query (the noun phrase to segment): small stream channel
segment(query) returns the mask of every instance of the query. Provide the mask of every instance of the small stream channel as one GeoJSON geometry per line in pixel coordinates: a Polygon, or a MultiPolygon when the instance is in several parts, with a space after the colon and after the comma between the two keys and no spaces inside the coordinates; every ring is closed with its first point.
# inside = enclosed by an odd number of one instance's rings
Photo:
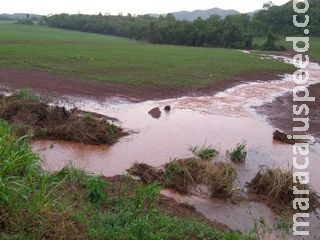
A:
{"type": "MultiPolygon", "coordinates": [[[[293,153],[292,146],[273,141],[272,135],[274,130],[263,117],[256,113],[256,108],[292,90],[296,86],[292,79],[292,75],[284,75],[282,79],[269,82],[258,82],[242,84],[212,96],[202,97],[186,97],[156,101],[150,101],[138,103],[131,103],[121,99],[107,99],[101,102],[94,100],[67,96],[61,99],[57,99],[56,104],[70,108],[76,107],[82,110],[101,114],[118,119],[120,126],[133,133],[121,139],[113,147],[99,146],[93,146],[57,141],[36,141],[33,145],[34,151],[39,153],[45,160],[45,169],[53,171],[59,170],[69,163],[93,173],[108,176],[123,174],[135,162],[142,162],[154,166],[163,165],[171,159],[191,156],[188,146],[195,146],[210,145],[219,151],[218,160],[226,160],[226,151],[232,149],[238,142],[247,141],[248,153],[246,164],[236,166],[238,176],[236,183],[239,188],[245,190],[245,183],[251,180],[262,166],[290,168],[292,164],[293,153]],[[160,118],[154,118],[147,112],[158,106],[162,112],[160,118]],[[166,105],[170,105],[172,110],[168,112],[163,111],[166,105]]],[[[270,209],[260,203],[250,202],[245,202],[238,204],[232,204],[210,199],[204,196],[182,196],[166,190],[162,193],[182,203],[188,203],[192,205],[207,218],[227,225],[232,229],[248,232],[253,228],[254,220],[264,218],[270,227],[276,223],[277,219],[270,209]]],[[[309,170],[312,188],[320,193],[320,158],[320,143],[311,146],[309,170]]],[[[320,83],[320,65],[313,63],[307,67],[310,74],[310,84],[320,83]]],[[[320,224],[318,213],[313,213],[311,217],[312,222],[310,228],[314,235],[311,239],[319,239],[320,233],[320,224]]],[[[290,63],[290,59],[282,58],[281,59],[290,63]]]]}

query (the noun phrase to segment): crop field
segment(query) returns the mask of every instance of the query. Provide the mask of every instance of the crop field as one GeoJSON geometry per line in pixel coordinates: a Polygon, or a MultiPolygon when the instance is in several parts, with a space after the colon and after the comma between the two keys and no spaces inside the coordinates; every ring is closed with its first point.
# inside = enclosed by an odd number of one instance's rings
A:
{"type": "Polygon", "coordinates": [[[117,37],[61,30],[38,26],[29,26],[1,23],[0,28],[0,68],[7,69],[40,70],[58,75],[68,76],[80,79],[139,86],[145,86],[169,88],[194,88],[212,85],[220,81],[233,79],[254,74],[269,73],[292,72],[293,66],[269,60],[263,60],[256,54],[246,54],[235,50],[207,48],[182,47],[163,45],[153,45],[117,37]]]}

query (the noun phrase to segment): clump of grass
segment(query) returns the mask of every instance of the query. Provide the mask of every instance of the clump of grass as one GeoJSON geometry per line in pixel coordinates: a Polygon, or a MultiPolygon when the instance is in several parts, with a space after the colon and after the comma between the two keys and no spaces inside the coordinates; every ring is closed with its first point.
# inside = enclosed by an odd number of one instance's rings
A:
{"type": "Polygon", "coordinates": [[[292,208],[292,203],[294,199],[299,198],[309,198],[310,209],[314,209],[315,207],[319,206],[319,199],[314,191],[311,190],[307,184],[293,183],[293,170],[283,170],[279,168],[275,169],[271,169],[264,166],[257,174],[255,178],[248,184],[249,190],[252,193],[260,195],[265,196],[277,202],[283,206],[287,206],[292,208]],[[300,190],[309,191],[310,195],[302,194],[298,195],[293,193],[293,186],[295,186],[300,190]]]}
{"type": "MultiPolygon", "coordinates": [[[[0,121],[0,221],[1,231],[9,235],[22,234],[22,239],[33,239],[48,238],[53,233],[72,233],[71,229],[77,227],[72,219],[69,212],[64,208],[64,206],[54,199],[53,194],[58,182],[41,171],[40,164],[41,162],[38,156],[31,152],[31,148],[27,142],[27,137],[16,138],[7,123],[0,121]]],[[[69,234],[59,235],[68,238],[69,234]]]]}
{"type": "Polygon", "coordinates": [[[292,229],[293,225],[292,219],[281,217],[283,218],[279,219],[277,223],[276,224],[276,229],[281,231],[283,233],[290,233],[288,232],[292,229]]]}
{"type": "Polygon", "coordinates": [[[83,170],[75,168],[72,164],[68,164],[68,165],[63,168],[63,169],[56,173],[53,173],[52,176],[53,177],[58,179],[58,181],[67,182],[73,186],[74,187],[82,182],[83,182],[87,175],[83,170]]]}
{"type": "MultiPolygon", "coordinates": [[[[52,178],[56,178],[58,183],[59,182],[64,184],[60,184],[64,187],[63,191],[71,191],[77,194],[79,192],[83,194],[85,200],[91,203],[96,204],[101,204],[105,202],[107,198],[106,191],[108,185],[106,181],[99,177],[95,177],[91,175],[80,169],[78,169],[71,165],[68,165],[60,171],[56,173],[52,174],[52,178]]],[[[61,191],[61,189],[58,190],[61,191]]]]}
{"type": "Polygon", "coordinates": [[[129,173],[140,177],[145,182],[146,178],[148,183],[152,182],[160,184],[164,187],[171,188],[181,193],[189,193],[192,188],[198,185],[203,184],[208,186],[211,192],[212,197],[227,197],[231,196],[234,182],[236,175],[235,171],[231,164],[222,162],[217,162],[215,163],[204,161],[198,158],[189,158],[187,159],[176,159],[171,161],[164,166],[164,170],[151,167],[145,164],[140,164],[136,163],[132,168],[128,170],[129,173]]]}
{"type": "Polygon", "coordinates": [[[243,143],[238,143],[235,148],[230,151],[229,150],[227,154],[230,156],[230,160],[236,163],[241,163],[245,162],[247,156],[247,152],[246,149],[247,143],[245,142],[241,142],[243,143]]]}
{"type": "Polygon", "coordinates": [[[106,181],[105,181],[101,178],[91,177],[87,177],[87,179],[84,183],[83,187],[86,189],[86,193],[85,196],[88,202],[89,201],[91,203],[100,204],[104,203],[107,199],[106,191],[107,185],[106,181]]]}
{"type": "Polygon", "coordinates": [[[150,166],[146,164],[142,163],[134,163],[134,164],[131,168],[127,170],[128,173],[134,176],[139,176],[143,182],[148,184],[158,182],[161,175],[162,176],[163,176],[163,172],[161,169],[157,169],[150,166]]]}
{"type": "Polygon", "coordinates": [[[234,181],[236,177],[236,173],[234,169],[230,163],[219,162],[215,164],[207,164],[206,167],[204,174],[204,181],[208,186],[210,190],[212,197],[228,197],[232,195],[233,191],[234,181]]]}
{"type": "Polygon", "coordinates": [[[161,168],[155,168],[143,163],[135,163],[131,168],[127,170],[130,175],[139,176],[144,183],[157,183],[162,185],[162,186],[174,189],[181,193],[188,193],[191,188],[202,181],[202,174],[205,167],[204,163],[195,158],[190,158],[186,159],[175,159],[166,164],[163,169],[161,168]]]}
{"type": "Polygon", "coordinates": [[[201,147],[196,146],[188,148],[190,149],[190,150],[195,156],[201,158],[199,159],[207,160],[212,159],[217,153],[217,151],[211,146],[205,146],[205,145],[201,147]]]}
{"type": "Polygon", "coordinates": [[[29,100],[34,101],[38,101],[40,100],[39,96],[38,96],[31,91],[26,89],[22,90],[19,90],[14,92],[12,96],[17,99],[20,100],[26,101],[29,100]]]}
{"type": "Polygon", "coordinates": [[[171,161],[165,165],[165,171],[163,176],[164,180],[163,183],[165,187],[172,188],[182,193],[188,193],[191,188],[201,181],[201,172],[203,168],[197,159],[191,158],[190,159],[176,160],[171,161]]]}

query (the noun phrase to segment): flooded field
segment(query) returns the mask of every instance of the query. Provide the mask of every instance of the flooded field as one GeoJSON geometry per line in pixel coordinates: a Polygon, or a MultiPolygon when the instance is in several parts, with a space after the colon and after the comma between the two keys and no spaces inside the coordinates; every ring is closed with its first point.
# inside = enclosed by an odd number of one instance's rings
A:
{"type": "MultiPolygon", "coordinates": [[[[250,181],[262,166],[290,168],[294,157],[291,146],[273,140],[273,132],[275,128],[268,123],[266,119],[255,111],[264,104],[272,102],[275,98],[291,91],[296,86],[291,75],[285,75],[282,79],[269,82],[259,82],[242,84],[225,91],[209,97],[187,97],[157,101],[150,101],[138,103],[131,103],[121,99],[107,99],[103,101],[71,97],[56,100],[55,104],[69,108],[77,107],[82,110],[106,115],[120,120],[116,123],[132,134],[122,138],[113,147],[99,146],[93,146],[57,141],[36,141],[33,145],[34,151],[39,153],[45,160],[45,169],[52,171],[59,170],[69,163],[93,173],[108,176],[112,176],[126,173],[126,169],[136,162],[146,163],[152,166],[161,166],[171,159],[191,156],[190,146],[210,145],[220,152],[215,160],[220,161],[227,160],[226,152],[235,147],[237,143],[247,141],[248,153],[246,164],[236,165],[237,173],[237,187],[244,191],[246,182],[250,181]],[[157,107],[161,112],[156,118],[147,112],[157,107]],[[164,106],[171,106],[171,111],[165,111],[164,106]]],[[[184,197],[165,191],[164,194],[184,203],[187,202],[192,205],[209,219],[221,222],[233,229],[248,231],[252,229],[255,221],[243,222],[238,220],[253,215],[255,220],[263,216],[270,225],[277,223],[274,214],[264,204],[246,202],[235,205],[212,201],[203,196],[193,196],[184,197]],[[247,210],[252,208],[252,212],[247,210]]],[[[319,160],[320,150],[319,138],[316,143],[311,146],[309,171],[311,178],[311,187],[320,193],[320,158],[319,160]]],[[[308,68],[310,75],[310,84],[320,83],[320,65],[311,63],[308,68]]],[[[320,233],[318,214],[313,213],[311,227],[315,233],[320,233]]]]}

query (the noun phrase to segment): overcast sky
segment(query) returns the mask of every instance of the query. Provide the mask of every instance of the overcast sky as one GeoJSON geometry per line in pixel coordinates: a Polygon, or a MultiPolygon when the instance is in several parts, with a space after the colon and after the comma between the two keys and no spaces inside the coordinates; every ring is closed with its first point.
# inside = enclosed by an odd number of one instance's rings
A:
{"type": "MultiPolygon", "coordinates": [[[[209,8],[218,7],[224,9],[234,9],[244,13],[262,8],[263,3],[267,2],[267,0],[0,0],[0,12],[5,13],[35,13],[39,14],[64,13],[73,13],[94,14],[103,13],[116,14],[121,13],[125,14],[130,13],[135,14],[158,13],[165,13],[184,10],[209,9],[209,8]]],[[[280,5],[285,3],[289,0],[273,0],[273,4],[280,5]]]]}

